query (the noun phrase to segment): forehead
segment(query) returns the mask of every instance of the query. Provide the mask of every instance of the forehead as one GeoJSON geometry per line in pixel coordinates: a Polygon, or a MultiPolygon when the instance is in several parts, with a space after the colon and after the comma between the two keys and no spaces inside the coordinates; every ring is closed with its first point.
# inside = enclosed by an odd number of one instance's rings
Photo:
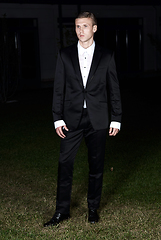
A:
{"type": "Polygon", "coordinates": [[[90,18],[76,18],[75,21],[76,26],[77,25],[82,25],[80,24],[85,25],[83,24],[93,25],[93,20],[90,18]]]}

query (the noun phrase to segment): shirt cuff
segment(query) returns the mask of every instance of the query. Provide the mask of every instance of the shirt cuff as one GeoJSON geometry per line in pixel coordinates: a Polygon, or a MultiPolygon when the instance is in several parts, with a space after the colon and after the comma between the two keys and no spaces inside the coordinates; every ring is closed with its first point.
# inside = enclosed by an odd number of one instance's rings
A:
{"type": "Polygon", "coordinates": [[[59,121],[55,121],[54,124],[55,130],[58,126],[59,127],[66,125],[64,121],[62,120],[57,120],[59,121]]]}
{"type": "Polygon", "coordinates": [[[113,121],[112,121],[110,125],[111,128],[116,128],[120,130],[121,128],[121,123],[113,121]]]}

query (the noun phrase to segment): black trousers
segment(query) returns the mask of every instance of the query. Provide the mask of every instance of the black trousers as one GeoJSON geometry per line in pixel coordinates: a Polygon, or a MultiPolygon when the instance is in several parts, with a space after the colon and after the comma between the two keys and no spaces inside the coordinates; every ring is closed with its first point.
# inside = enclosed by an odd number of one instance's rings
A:
{"type": "Polygon", "coordinates": [[[59,212],[63,214],[68,214],[70,211],[71,192],[72,186],[73,170],[74,160],[79,147],[81,142],[84,136],[88,151],[89,173],[88,195],[87,197],[88,207],[91,209],[98,209],[100,203],[102,187],[103,173],[104,163],[105,147],[106,141],[107,129],[99,130],[94,130],[90,122],[88,115],[87,109],[84,109],[80,123],[78,129],[73,131],[65,131],[66,138],[61,140],[58,173],[57,197],[56,204],[56,212],[59,212]]]}

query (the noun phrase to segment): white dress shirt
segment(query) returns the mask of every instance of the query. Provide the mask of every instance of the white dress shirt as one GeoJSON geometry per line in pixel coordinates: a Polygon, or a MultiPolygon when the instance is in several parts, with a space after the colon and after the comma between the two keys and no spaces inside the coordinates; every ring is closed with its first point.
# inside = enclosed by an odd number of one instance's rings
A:
{"type": "MultiPolygon", "coordinates": [[[[93,40],[93,44],[89,47],[86,49],[82,47],[78,41],[77,47],[78,49],[78,55],[80,67],[82,77],[83,81],[83,85],[85,89],[86,87],[86,85],[90,69],[93,57],[95,47],[95,43],[93,40]]],[[[119,131],[121,127],[121,123],[113,121],[112,121],[110,125],[110,127],[119,129],[119,131]]],[[[63,120],[59,120],[55,122],[54,121],[55,128],[66,125],[64,121],[63,120]]],[[[84,106],[82,107],[86,108],[87,107],[86,102],[87,101],[84,101],[84,106]]]]}
{"type": "MultiPolygon", "coordinates": [[[[90,69],[93,57],[95,46],[95,42],[93,42],[93,44],[89,47],[86,49],[85,49],[81,46],[79,42],[78,43],[78,55],[80,67],[81,72],[83,81],[84,88],[86,88],[86,85],[90,69]]],[[[83,107],[86,107],[86,103],[85,106],[83,107]]]]}

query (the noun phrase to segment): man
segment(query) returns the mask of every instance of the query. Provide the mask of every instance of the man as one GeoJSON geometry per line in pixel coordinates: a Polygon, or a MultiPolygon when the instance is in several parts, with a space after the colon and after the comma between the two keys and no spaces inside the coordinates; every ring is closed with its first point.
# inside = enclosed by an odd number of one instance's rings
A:
{"type": "Polygon", "coordinates": [[[114,136],[120,131],[121,113],[121,106],[120,93],[113,53],[98,46],[94,41],[94,34],[97,30],[97,21],[93,13],[87,12],[82,12],[75,20],[75,28],[78,39],[78,43],[64,49],[59,52],[56,69],[54,85],[53,102],[53,115],[56,132],[61,138],[60,155],[59,161],[56,211],[52,219],[43,226],[53,226],[70,217],[70,205],[72,181],[74,159],[82,139],[84,136],[88,150],[89,176],[88,196],[87,198],[89,211],[88,220],[92,223],[98,222],[99,217],[97,211],[99,207],[101,196],[105,148],[107,129],[109,126],[109,113],[108,98],[110,103],[111,121],[109,132],[109,136],[114,136]]]}

